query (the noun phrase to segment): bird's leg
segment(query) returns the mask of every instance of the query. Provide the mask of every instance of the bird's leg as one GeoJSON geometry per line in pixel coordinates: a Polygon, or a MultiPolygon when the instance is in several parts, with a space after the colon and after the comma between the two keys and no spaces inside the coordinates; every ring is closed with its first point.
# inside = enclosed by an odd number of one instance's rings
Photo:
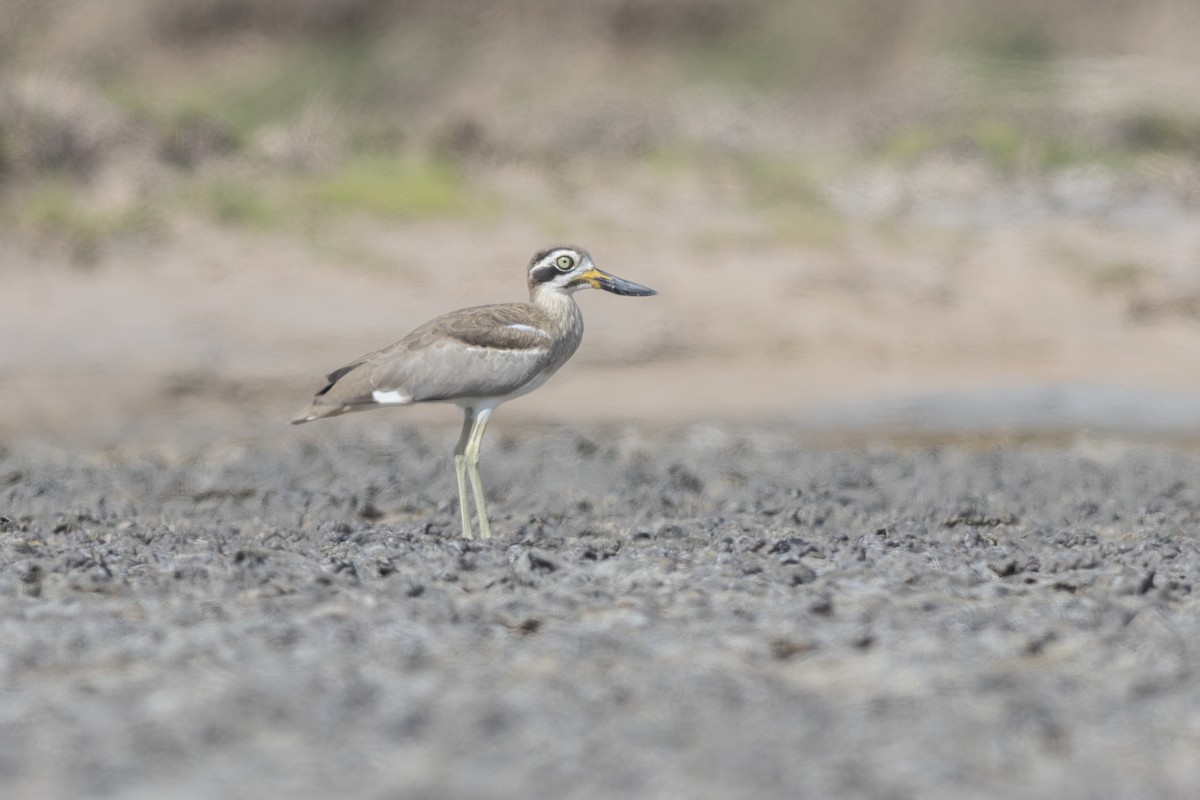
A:
{"type": "Polygon", "coordinates": [[[455,465],[461,517],[462,536],[467,539],[474,539],[471,525],[466,482],[466,469],[467,463],[466,452],[475,423],[476,416],[473,409],[468,408],[464,410],[464,421],[461,433],[455,451],[455,465]]]}
{"type": "Polygon", "coordinates": [[[481,539],[491,539],[490,525],[485,505],[485,500],[478,468],[481,441],[488,421],[493,410],[489,408],[484,408],[477,411],[474,424],[465,452],[467,470],[471,482],[479,525],[481,539]]]}

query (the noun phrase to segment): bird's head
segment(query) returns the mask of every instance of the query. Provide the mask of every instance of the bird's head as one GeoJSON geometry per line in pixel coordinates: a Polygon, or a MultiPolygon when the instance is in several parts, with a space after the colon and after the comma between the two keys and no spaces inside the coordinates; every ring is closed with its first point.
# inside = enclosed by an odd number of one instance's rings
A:
{"type": "Polygon", "coordinates": [[[646,296],[658,294],[653,289],[618,277],[597,268],[588,253],[581,248],[567,245],[559,245],[542,250],[535,254],[529,263],[529,284],[531,295],[546,291],[567,294],[571,294],[581,289],[594,288],[625,296],[646,296]]]}

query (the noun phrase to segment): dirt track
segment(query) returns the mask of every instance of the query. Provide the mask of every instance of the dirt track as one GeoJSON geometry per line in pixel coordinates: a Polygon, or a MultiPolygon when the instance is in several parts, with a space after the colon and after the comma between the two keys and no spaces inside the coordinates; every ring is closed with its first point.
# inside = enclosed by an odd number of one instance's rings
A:
{"type": "Polygon", "coordinates": [[[251,443],[80,455],[28,443],[0,453],[0,778],[6,797],[801,797],[1191,797],[1200,781],[1200,695],[1197,691],[1200,460],[1164,450],[1101,442],[1066,448],[812,450],[786,434],[697,426],[668,437],[626,428],[548,431],[520,438],[498,425],[483,454],[498,539],[480,544],[456,539],[449,432],[352,423],[251,443]]]}

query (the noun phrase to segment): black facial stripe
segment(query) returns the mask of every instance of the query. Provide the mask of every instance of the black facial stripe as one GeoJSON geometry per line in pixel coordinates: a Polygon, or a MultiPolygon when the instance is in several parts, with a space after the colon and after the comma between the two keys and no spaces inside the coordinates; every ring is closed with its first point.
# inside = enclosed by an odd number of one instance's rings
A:
{"type": "Polygon", "coordinates": [[[549,282],[562,273],[558,269],[552,265],[546,265],[537,268],[532,271],[531,276],[534,281],[540,283],[549,282]]]}

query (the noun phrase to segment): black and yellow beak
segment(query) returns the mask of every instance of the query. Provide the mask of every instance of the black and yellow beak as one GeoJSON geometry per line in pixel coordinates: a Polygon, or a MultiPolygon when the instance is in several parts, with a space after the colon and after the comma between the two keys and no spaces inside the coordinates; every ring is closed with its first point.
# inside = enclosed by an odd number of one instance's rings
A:
{"type": "Polygon", "coordinates": [[[621,296],[650,296],[658,294],[656,290],[621,278],[593,267],[579,277],[586,279],[592,287],[604,290],[621,296]]]}

